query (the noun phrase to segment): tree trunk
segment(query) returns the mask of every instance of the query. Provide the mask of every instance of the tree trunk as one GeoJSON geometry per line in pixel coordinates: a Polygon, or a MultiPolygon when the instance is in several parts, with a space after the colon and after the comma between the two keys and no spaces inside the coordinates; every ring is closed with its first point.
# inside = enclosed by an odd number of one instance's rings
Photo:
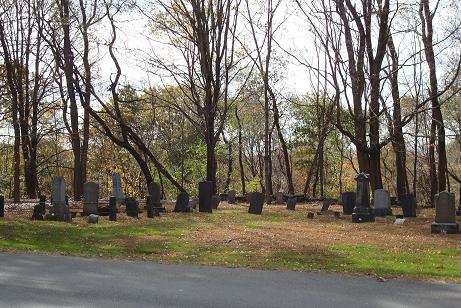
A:
{"type": "Polygon", "coordinates": [[[275,96],[271,88],[268,89],[268,90],[271,97],[273,108],[274,119],[274,123],[276,127],[279,140],[281,144],[283,155],[285,167],[288,186],[288,194],[294,194],[294,189],[292,173],[287,144],[286,143],[280,124],[280,118],[277,104],[275,96]]]}
{"type": "Polygon", "coordinates": [[[61,0],[61,20],[63,31],[63,39],[64,43],[63,47],[64,59],[64,72],[66,79],[66,84],[68,97],[70,104],[70,116],[71,120],[70,131],[70,137],[74,159],[73,168],[73,186],[74,200],[80,201],[83,193],[82,171],[81,156],[81,149],[78,118],[78,111],[74,86],[74,76],[73,78],[74,60],[70,36],[70,21],[69,4],[68,0],[61,0]]]}
{"type": "Polygon", "coordinates": [[[243,160],[243,154],[242,127],[239,116],[238,115],[238,110],[236,105],[235,107],[235,116],[237,120],[238,128],[238,156],[240,173],[240,177],[242,188],[242,195],[245,196],[246,192],[245,182],[245,178],[243,160]]]}

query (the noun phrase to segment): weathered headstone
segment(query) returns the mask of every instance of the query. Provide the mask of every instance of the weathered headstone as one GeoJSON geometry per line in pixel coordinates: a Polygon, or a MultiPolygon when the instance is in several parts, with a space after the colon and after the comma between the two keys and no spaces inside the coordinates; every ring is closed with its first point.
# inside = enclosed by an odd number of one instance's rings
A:
{"type": "Polygon", "coordinates": [[[247,200],[248,198],[250,204],[248,213],[253,214],[258,214],[258,215],[262,214],[262,211],[264,203],[264,194],[260,192],[253,192],[247,195],[247,200]]]}
{"type": "Polygon", "coordinates": [[[458,207],[456,211],[456,216],[461,216],[461,185],[460,183],[459,190],[459,194],[460,198],[459,199],[459,203],[458,207]]]}
{"type": "Polygon", "coordinates": [[[181,212],[183,213],[190,212],[189,203],[189,196],[187,192],[180,192],[177,197],[175,206],[174,211],[175,212],[181,212]]]}
{"type": "Polygon", "coordinates": [[[83,206],[83,215],[98,214],[99,196],[99,186],[97,183],[93,182],[85,182],[83,188],[84,197],[83,206]]]}
{"type": "Polygon", "coordinates": [[[147,217],[150,218],[154,218],[154,208],[152,200],[152,198],[149,194],[146,198],[145,208],[147,212],[147,217]]]}
{"type": "Polygon", "coordinates": [[[34,206],[33,213],[31,219],[34,220],[43,220],[44,218],[44,213],[42,211],[42,205],[39,203],[34,206]]]}
{"type": "Polygon", "coordinates": [[[381,217],[389,215],[392,215],[391,204],[391,202],[389,192],[383,189],[376,189],[374,193],[374,197],[373,199],[374,203],[374,207],[373,209],[375,216],[379,216],[381,217]]]}
{"type": "Polygon", "coordinates": [[[310,219],[314,219],[315,215],[314,212],[308,212],[307,214],[307,218],[310,219]]]}
{"type": "Polygon", "coordinates": [[[370,206],[370,200],[369,181],[370,183],[369,175],[363,172],[362,172],[357,175],[355,179],[357,182],[356,199],[356,203],[352,215],[352,222],[358,223],[363,222],[371,222],[376,220],[373,214],[372,210],[370,206]]]}
{"type": "Polygon", "coordinates": [[[322,212],[328,211],[331,204],[329,199],[325,198],[322,203],[321,213],[322,212]]]}
{"type": "Polygon", "coordinates": [[[284,196],[282,191],[277,191],[279,192],[276,192],[275,196],[276,200],[276,204],[284,204],[284,196]]]}
{"type": "Polygon", "coordinates": [[[99,219],[99,216],[95,214],[90,214],[88,217],[88,223],[93,224],[97,224],[99,219]]]}
{"type": "Polygon", "coordinates": [[[346,215],[351,215],[355,206],[356,198],[356,193],[354,192],[343,192],[341,196],[341,201],[343,208],[343,214],[346,215]]]}
{"type": "Polygon", "coordinates": [[[65,182],[63,176],[54,177],[52,185],[52,198],[54,218],[59,221],[70,221],[72,217],[69,211],[69,208],[66,201],[65,188],[65,182]]]}
{"type": "Polygon", "coordinates": [[[213,186],[211,181],[201,181],[203,182],[199,182],[199,212],[203,212],[212,213],[212,200],[213,186]]]}
{"type": "Polygon", "coordinates": [[[398,198],[400,202],[402,209],[404,218],[405,217],[416,217],[416,200],[413,194],[406,194],[398,198]]]}
{"type": "Polygon", "coordinates": [[[217,209],[221,201],[221,197],[218,195],[212,195],[212,209],[217,209]]]}
{"type": "Polygon", "coordinates": [[[39,203],[41,207],[42,214],[45,215],[46,211],[46,196],[44,195],[40,195],[39,199],[39,203]]]}
{"type": "Polygon", "coordinates": [[[3,218],[4,216],[4,206],[5,204],[4,200],[4,196],[2,195],[0,195],[0,218],[3,218]]]}
{"type": "Polygon", "coordinates": [[[455,198],[455,194],[447,191],[443,191],[435,195],[435,205],[436,211],[435,220],[431,226],[431,233],[448,233],[452,234],[459,233],[459,225],[456,221],[456,215],[455,198]]]}
{"type": "Polygon", "coordinates": [[[135,198],[131,197],[126,197],[125,200],[126,212],[127,216],[131,217],[138,218],[139,210],[139,204],[137,200],[135,198]]]}
{"type": "Polygon", "coordinates": [[[405,218],[396,218],[394,222],[395,225],[403,225],[405,222],[405,218]]]}
{"type": "Polygon", "coordinates": [[[228,196],[227,199],[229,204],[235,204],[236,202],[236,194],[235,190],[231,190],[228,192],[228,196]]]}
{"type": "Polygon", "coordinates": [[[112,196],[111,196],[109,200],[109,220],[112,221],[116,221],[117,219],[117,205],[116,197],[112,196]]]}
{"type": "Polygon", "coordinates": [[[289,199],[288,197],[287,204],[287,210],[291,210],[294,211],[296,206],[297,200],[297,198],[295,197],[290,197],[289,199]]]}
{"type": "Polygon", "coordinates": [[[148,186],[149,195],[151,196],[150,201],[151,203],[152,201],[152,205],[154,212],[157,211],[165,212],[166,211],[164,207],[162,206],[161,201],[161,188],[159,184],[155,182],[151,182],[148,186]]]}
{"type": "Polygon", "coordinates": [[[116,172],[112,174],[112,196],[114,196],[115,197],[118,204],[122,203],[124,201],[125,197],[124,192],[123,194],[121,179],[120,173],[116,172]]]}

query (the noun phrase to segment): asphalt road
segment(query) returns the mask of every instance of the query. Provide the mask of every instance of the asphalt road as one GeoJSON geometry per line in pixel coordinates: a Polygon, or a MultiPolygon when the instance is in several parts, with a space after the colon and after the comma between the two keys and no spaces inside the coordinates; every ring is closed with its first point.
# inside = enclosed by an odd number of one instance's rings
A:
{"type": "Polygon", "coordinates": [[[165,265],[150,263],[78,258],[74,257],[0,253],[0,307],[7,307],[196,307],[342,307],[461,307],[461,285],[435,284],[396,280],[381,282],[371,278],[313,273],[266,271],[212,267],[173,265],[165,265]]]}

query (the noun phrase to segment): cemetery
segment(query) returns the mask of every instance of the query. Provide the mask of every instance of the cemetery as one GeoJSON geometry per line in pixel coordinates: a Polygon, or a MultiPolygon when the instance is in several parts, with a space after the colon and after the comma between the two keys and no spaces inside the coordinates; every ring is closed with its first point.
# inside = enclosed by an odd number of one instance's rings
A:
{"type": "Polygon", "coordinates": [[[172,0],[0,0],[0,305],[31,307],[262,307],[430,307],[434,303],[461,301],[461,0],[373,1],[337,0],[276,1],[232,0],[206,1],[172,0]]]}
{"type": "Polygon", "coordinates": [[[0,197],[0,249],[6,251],[30,251],[39,253],[156,261],[164,263],[181,263],[305,271],[325,271],[391,277],[399,277],[460,282],[461,238],[453,193],[441,192],[435,198],[435,208],[423,208],[409,205],[407,210],[402,203],[391,205],[389,193],[384,190],[375,190],[374,199],[369,190],[368,175],[361,173],[356,176],[357,188],[356,192],[344,192],[338,200],[308,201],[289,196],[284,199],[274,196],[272,204],[266,204],[262,192],[252,192],[243,197],[236,196],[236,191],[213,196],[210,182],[205,181],[198,184],[197,197],[191,197],[185,192],[180,192],[175,200],[162,200],[159,185],[154,182],[149,185],[147,198],[133,198],[122,194],[120,177],[114,172],[112,194],[107,198],[99,195],[99,185],[93,181],[85,183],[83,201],[75,202],[66,197],[65,180],[61,177],[54,177],[51,198],[43,196],[38,200],[26,200],[19,205],[0,197]]]}

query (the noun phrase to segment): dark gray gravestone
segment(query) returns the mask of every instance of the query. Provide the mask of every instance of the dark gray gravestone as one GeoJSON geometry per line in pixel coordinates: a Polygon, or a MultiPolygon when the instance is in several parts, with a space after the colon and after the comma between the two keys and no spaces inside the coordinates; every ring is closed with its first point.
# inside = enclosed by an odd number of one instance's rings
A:
{"type": "Polygon", "coordinates": [[[236,194],[235,190],[231,190],[228,192],[228,196],[227,199],[229,204],[235,204],[236,202],[236,194]]]}
{"type": "Polygon", "coordinates": [[[46,211],[46,196],[44,195],[40,195],[39,199],[39,203],[41,207],[42,215],[45,215],[46,211]]]}
{"type": "Polygon", "coordinates": [[[189,203],[189,196],[187,192],[180,192],[177,197],[175,206],[174,211],[175,212],[181,212],[183,213],[190,212],[189,203]]]}
{"type": "Polygon", "coordinates": [[[44,214],[42,210],[42,206],[40,203],[35,205],[33,210],[33,214],[31,218],[33,220],[43,220],[44,216],[44,214]]]}
{"type": "Polygon", "coordinates": [[[459,225],[456,221],[456,215],[455,198],[455,194],[447,191],[443,191],[435,195],[435,206],[436,210],[435,221],[431,226],[431,233],[447,233],[454,234],[459,233],[459,225]]]}
{"type": "Polygon", "coordinates": [[[329,210],[330,204],[330,200],[328,199],[324,199],[322,203],[322,206],[321,211],[324,212],[329,210]]]}
{"type": "Polygon", "coordinates": [[[93,224],[97,224],[99,219],[99,216],[95,214],[90,214],[88,217],[88,223],[93,224]]]}
{"type": "Polygon", "coordinates": [[[83,188],[84,197],[83,206],[83,215],[98,214],[99,196],[99,186],[97,183],[93,182],[85,182],[83,188]]]}
{"type": "Polygon", "coordinates": [[[116,221],[117,219],[117,205],[116,197],[112,196],[111,196],[109,200],[109,220],[112,221],[116,221]]]}
{"type": "Polygon", "coordinates": [[[57,176],[59,177],[54,177],[52,185],[52,204],[53,208],[54,218],[59,221],[67,221],[71,220],[71,215],[66,201],[65,188],[65,182],[63,176],[57,176]]]}
{"type": "Polygon", "coordinates": [[[199,212],[203,212],[212,213],[212,195],[213,189],[212,182],[210,181],[201,181],[203,182],[199,182],[199,212]]]}
{"type": "Polygon", "coordinates": [[[126,199],[125,197],[126,214],[131,217],[138,218],[139,210],[139,204],[137,200],[135,198],[131,197],[127,197],[126,199]]]}
{"type": "Polygon", "coordinates": [[[262,214],[262,212],[264,201],[264,194],[260,192],[252,192],[247,195],[247,199],[248,199],[250,204],[248,213],[253,214],[258,214],[258,215],[262,214]]]}
{"type": "Polygon", "coordinates": [[[403,213],[403,217],[416,217],[416,200],[413,194],[406,194],[398,198],[399,199],[403,213]]]}
{"type": "Polygon", "coordinates": [[[151,182],[148,186],[149,195],[151,196],[151,201],[154,207],[161,207],[161,189],[159,184],[155,182],[151,182]]]}
{"type": "Polygon", "coordinates": [[[150,195],[146,197],[146,203],[145,208],[147,211],[147,217],[150,218],[154,218],[154,216],[159,216],[159,212],[158,209],[154,209],[153,202],[152,203],[152,198],[150,195]]]}
{"type": "Polygon", "coordinates": [[[275,197],[276,200],[276,204],[284,204],[284,196],[282,191],[278,191],[280,192],[276,192],[275,197]]]}
{"type": "Polygon", "coordinates": [[[461,216],[461,186],[460,184],[459,190],[459,194],[460,198],[459,199],[459,203],[458,207],[456,211],[456,216],[461,216]]]}
{"type": "Polygon", "coordinates": [[[290,197],[289,199],[288,197],[287,204],[287,210],[291,210],[294,211],[296,206],[297,200],[297,198],[295,197],[290,197]]]}
{"type": "Polygon", "coordinates": [[[389,192],[383,189],[376,189],[374,193],[374,197],[373,199],[374,203],[374,207],[373,209],[375,216],[378,216],[383,217],[388,215],[392,215],[391,204],[391,202],[389,192]]]}
{"type": "Polygon", "coordinates": [[[212,209],[217,209],[221,201],[221,197],[218,195],[212,195],[212,209]]]}
{"type": "Polygon", "coordinates": [[[112,174],[112,196],[114,196],[115,197],[118,204],[123,202],[125,198],[122,188],[121,178],[120,173],[116,172],[112,174]]]}
{"type": "Polygon", "coordinates": [[[355,206],[356,198],[356,193],[354,192],[343,192],[341,196],[341,201],[343,208],[343,214],[346,215],[351,215],[355,206]]]}
{"type": "Polygon", "coordinates": [[[369,175],[363,172],[362,172],[357,175],[355,179],[357,182],[356,199],[356,203],[352,215],[352,222],[358,223],[363,222],[371,222],[375,221],[374,215],[370,206],[369,175]]]}
{"type": "Polygon", "coordinates": [[[2,195],[0,195],[0,218],[3,218],[4,216],[4,206],[5,204],[4,200],[4,196],[2,195]]]}

